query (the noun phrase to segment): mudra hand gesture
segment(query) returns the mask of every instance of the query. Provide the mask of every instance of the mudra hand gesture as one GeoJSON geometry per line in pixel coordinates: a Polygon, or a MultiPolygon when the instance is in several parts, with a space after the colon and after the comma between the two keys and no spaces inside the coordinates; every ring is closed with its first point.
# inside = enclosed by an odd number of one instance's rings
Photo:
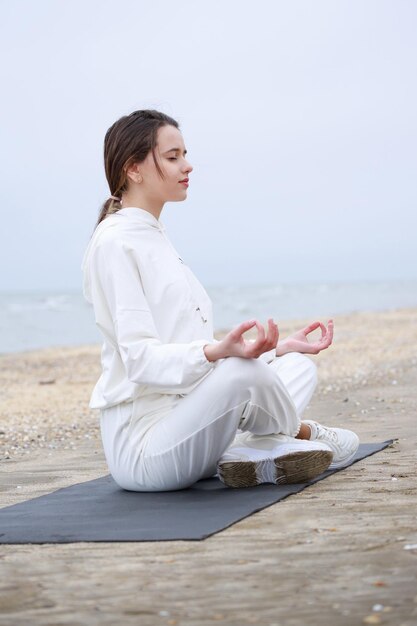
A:
{"type": "Polygon", "coordinates": [[[289,352],[297,352],[311,354],[317,354],[331,345],[333,338],[333,334],[334,324],[332,318],[328,322],[328,329],[325,325],[318,321],[312,323],[285,339],[277,346],[276,351],[277,356],[281,356],[289,352]],[[320,339],[310,344],[306,336],[318,328],[319,326],[322,332],[320,339]]]}
{"type": "Polygon", "coordinates": [[[257,319],[243,322],[237,326],[215,345],[205,346],[205,352],[208,359],[213,360],[233,356],[248,358],[257,358],[263,353],[275,348],[276,356],[281,356],[289,352],[295,352],[311,354],[317,354],[331,345],[333,337],[333,320],[329,320],[327,329],[319,320],[303,328],[287,338],[278,343],[279,333],[277,324],[269,317],[267,335],[262,324],[257,319]],[[255,340],[244,341],[243,334],[256,324],[258,335],[255,340]],[[319,327],[320,326],[322,334],[320,340],[310,343],[306,336],[319,327]]]}
{"type": "Polygon", "coordinates": [[[255,358],[277,346],[279,334],[278,328],[271,317],[268,321],[268,332],[265,336],[265,331],[263,325],[257,320],[252,320],[241,323],[226,335],[221,342],[227,356],[237,356],[245,358],[255,358]],[[256,324],[258,332],[258,337],[252,341],[245,341],[242,335],[256,324]]]}

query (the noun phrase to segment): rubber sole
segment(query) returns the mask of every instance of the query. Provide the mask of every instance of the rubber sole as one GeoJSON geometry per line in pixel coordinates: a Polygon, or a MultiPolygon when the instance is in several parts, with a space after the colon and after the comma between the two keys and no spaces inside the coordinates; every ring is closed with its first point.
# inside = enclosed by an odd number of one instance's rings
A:
{"type": "MultiPolygon", "coordinates": [[[[339,469],[346,466],[350,464],[354,457],[355,457],[357,450],[354,451],[356,452],[352,452],[348,457],[346,457],[340,461],[332,462],[328,469],[339,469]]],[[[358,446],[359,448],[359,443],[358,446]]]]}
{"type": "Polygon", "coordinates": [[[229,461],[218,463],[217,470],[219,478],[225,485],[233,488],[252,487],[265,483],[288,484],[306,482],[324,472],[330,465],[334,454],[329,450],[309,450],[307,451],[295,451],[279,457],[255,461],[229,461]]]}

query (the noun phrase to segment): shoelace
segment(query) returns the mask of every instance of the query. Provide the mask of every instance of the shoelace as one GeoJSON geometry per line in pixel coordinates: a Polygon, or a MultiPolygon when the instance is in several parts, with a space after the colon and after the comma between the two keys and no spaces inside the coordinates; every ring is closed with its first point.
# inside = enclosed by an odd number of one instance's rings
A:
{"type": "Polygon", "coordinates": [[[317,439],[321,439],[324,438],[328,440],[329,439],[335,442],[335,444],[338,440],[338,438],[337,433],[333,430],[327,427],[323,426],[319,424],[316,424],[317,432],[317,439]]]}

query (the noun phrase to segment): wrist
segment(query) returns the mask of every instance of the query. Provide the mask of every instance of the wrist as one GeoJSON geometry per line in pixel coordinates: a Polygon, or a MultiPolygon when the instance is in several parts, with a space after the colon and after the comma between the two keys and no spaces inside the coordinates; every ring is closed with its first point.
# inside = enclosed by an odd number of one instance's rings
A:
{"type": "Polygon", "coordinates": [[[219,354],[218,345],[217,343],[207,343],[203,348],[204,353],[207,359],[207,360],[211,362],[216,361],[223,357],[219,354]]]}
{"type": "Polygon", "coordinates": [[[275,352],[276,352],[276,356],[282,356],[288,352],[288,351],[285,340],[281,341],[278,341],[275,352]]]}

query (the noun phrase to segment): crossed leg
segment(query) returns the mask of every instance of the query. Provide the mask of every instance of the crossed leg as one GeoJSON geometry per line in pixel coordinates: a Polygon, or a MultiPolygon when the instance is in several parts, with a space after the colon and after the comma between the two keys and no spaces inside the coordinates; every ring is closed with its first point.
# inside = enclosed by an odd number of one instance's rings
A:
{"type": "Polygon", "coordinates": [[[301,425],[300,416],[310,400],[317,383],[316,367],[312,360],[299,353],[291,353],[275,359],[269,364],[259,359],[248,359],[233,357],[221,361],[208,377],[189,394],[181,398],[172,411],[160,419],[146,434],[141,460],[129,455],[131,468],[125,468],[122,486],[127,489],[142,491],[172,490],[186,488],[198,480],[215,474],[217,461],[230,446],[237,445],[243,440],[256,446],[256,437],[281,433],[296,437],[301,425]]]}

